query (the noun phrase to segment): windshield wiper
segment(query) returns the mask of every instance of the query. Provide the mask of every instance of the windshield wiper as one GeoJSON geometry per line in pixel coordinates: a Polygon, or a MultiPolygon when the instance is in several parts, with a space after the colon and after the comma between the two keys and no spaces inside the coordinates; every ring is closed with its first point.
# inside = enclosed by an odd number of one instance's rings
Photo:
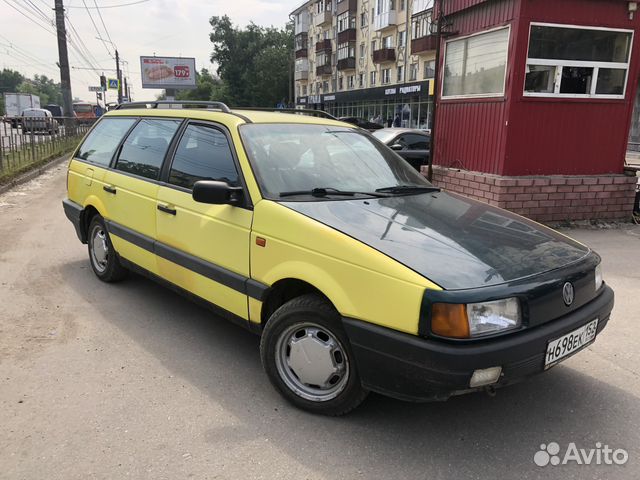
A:
{"type": "Polygon", "coordinates": [[[303,195],[310,195],[316,197],[325,197],[329,195],[345,196],[366,195],[376,197],[387,197],[383,192],[370,192],[348,191],[327,187],[328,188],[320,187],[318,188],[314,188],[310,190],[288,191],[279,193],[279,197],[285,197],[303,195]]]}
{"type": "Polygon", "coordinates": [[[395,186],[385,187],[374,190],[379,193],[389,193],[393,194],[398,193],[419,193],[438,192],[442,189],[434,186],[427,186],[405,185],[397,185],[395,186]]]}

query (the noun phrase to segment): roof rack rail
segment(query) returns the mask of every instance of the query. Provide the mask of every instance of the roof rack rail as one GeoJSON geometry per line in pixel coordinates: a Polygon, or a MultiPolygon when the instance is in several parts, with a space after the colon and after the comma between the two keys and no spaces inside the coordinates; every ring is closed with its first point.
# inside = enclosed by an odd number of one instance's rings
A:
{"type": "Polygon", "coordinates": [[[333,120],[337,120],[337,118],[330,114],[322,110],[310,109],[274,108],[262,107],[237,107],[237,110],[260,111],[279,113],[290,113],[307,115],[329,119],[333,120]]]}
{"type": "Polygon", "coordinates": [[[176,101],[159,100],[155,101],[146,101],[122,103],[116,107],[116,110],[134,108],[149,108],[156,109],[160,106],[178,106],[181,108],[192,108],[192,106],[196,108],[208,108],[217,109],[225,113],[231,113],[231,109],[223,102],[209,101],[176,101]]]}

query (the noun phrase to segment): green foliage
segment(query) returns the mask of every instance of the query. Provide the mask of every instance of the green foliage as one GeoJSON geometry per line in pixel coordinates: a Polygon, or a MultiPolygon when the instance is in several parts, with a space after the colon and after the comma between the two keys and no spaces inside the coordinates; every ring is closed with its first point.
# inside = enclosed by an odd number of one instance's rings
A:
{"type": "MultiPolygon", "coordinates": [[[[56,104],[61,105],[63,101],[60,84],[44,75],[35,75],[32,79],[28,79],[18,72],[10,69],[3,69],[0,73],[0,92],[4,93],[9,92],[32,94],[38,95],[42,106],[49,104],[56,104]]],[[[4,115],[4,99],[0,97],[0,114],[4,115]]]]}
{"type": "Polygon", "coordinates": [[[225,102],[229,101],[226,85],[219,79],[214,78],[208,70],[203,68],[201,71],[196,74],[196,89],[180,90],[176,95],[176,100],[212,100],[225,102]]]}
{"type": "Polygon", "coordinates": [[[221,90],[216,94],[224,94],[225,101],[234,106],[254,106],[275,107],[277,103],[290,98],[289,90],[292,80],[293,25],[289,24],[284,30],[271,27],[265,28],[252,23],[242,30],[231,23],[227,15],[221,17],[215,16],[209,20],[213,30],[209,37],[214,46],[211,61],[218,65],[217,72],[222,81],[221,90]]]}

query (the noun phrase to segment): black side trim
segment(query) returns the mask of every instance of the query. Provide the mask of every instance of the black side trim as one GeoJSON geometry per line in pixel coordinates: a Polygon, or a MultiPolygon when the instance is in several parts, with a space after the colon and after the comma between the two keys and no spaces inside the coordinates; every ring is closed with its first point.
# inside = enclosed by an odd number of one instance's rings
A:
{"type": "Polygon", "coordinates": [[[160,277],[132,262],[124,258],[120,257],[120,261],[126,268],[139,274],[171,290],[218,315],[251,332],[260,335],[262,330],[260,325],[249,321],[198,296],[161,277],[160,277]]]}
{"type": "Polygon", "coordinates": [[[154,251],[154,240],[133,230],[106,219],[105,218],[105,223],[109,232],[137,246],[153,253],[154,251]]]}
{"type": "Polygon", "coordinates": [[[84,210],[82,206],[68,199],[64,199],[62,203],[65,214],[75,227],[76,233],[79,239],[83,243],[87,244],[87,238],[86,233],[82,227],[83,213],[84,210]]]}
{"type": "Polygon", "coordinates": [[[105,220],[109,232],[135,245],[174,263],[206,277],[239,292],[261,301],[265,298],[269,287],[257,281],[231,271],[225,268],[199,258],[175,248],[156,241],[129,228],[108,220],[105,220]]]}

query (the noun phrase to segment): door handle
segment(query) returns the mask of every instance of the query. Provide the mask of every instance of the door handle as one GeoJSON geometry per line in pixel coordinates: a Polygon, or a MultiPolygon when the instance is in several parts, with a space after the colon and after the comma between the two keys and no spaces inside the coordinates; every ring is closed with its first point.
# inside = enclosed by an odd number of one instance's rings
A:
{"type": "Polygon", "coordinates": [[[112,186],[109,186],[105,185],[104,187],[103,185],[103,190],[107,192],[112,194],[116,194],[116,188],[112,186]]]}
{"type": "Polygon", "coordinates": [[[160,204],[158,204],[157,207],[157,209],[161,211],[172,215],[176,215],[176,209],[172,208],[171,208],[168,206],[160,204]]]}

